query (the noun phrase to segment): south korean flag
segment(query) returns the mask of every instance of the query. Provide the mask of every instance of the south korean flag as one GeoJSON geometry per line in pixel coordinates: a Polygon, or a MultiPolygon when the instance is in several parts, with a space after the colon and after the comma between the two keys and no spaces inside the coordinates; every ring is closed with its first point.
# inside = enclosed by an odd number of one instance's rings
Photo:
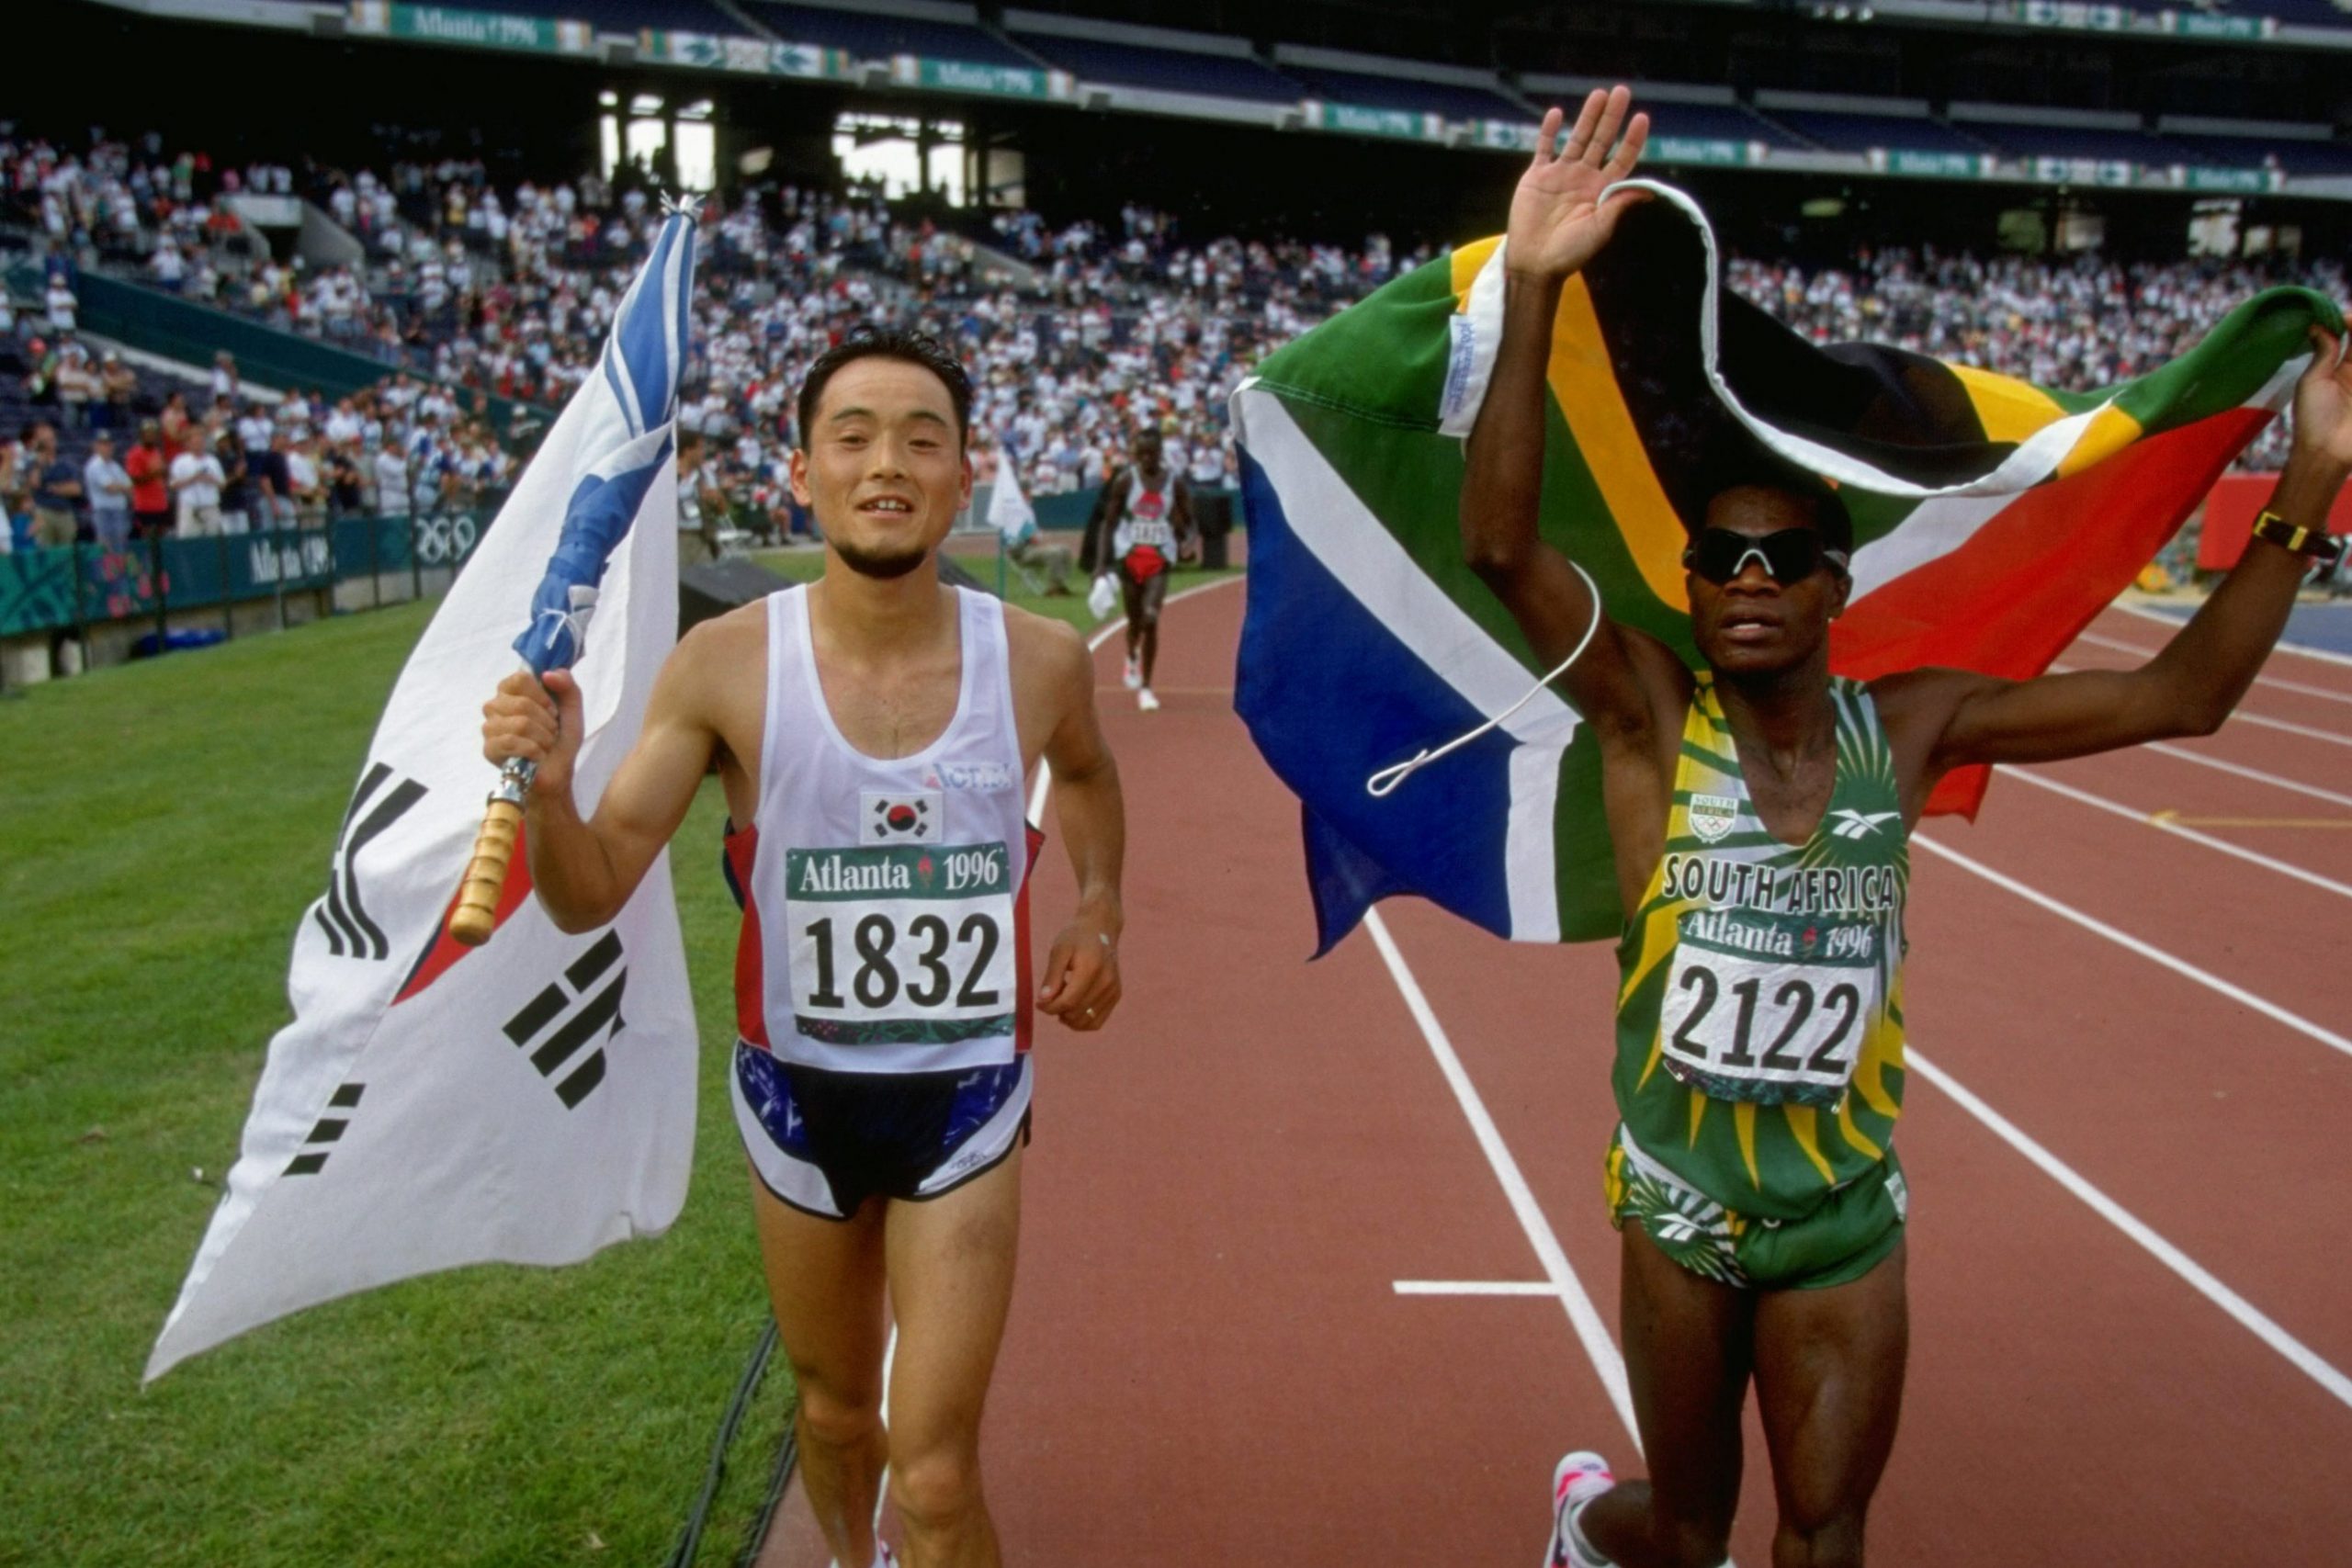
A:
{"type": "Polygon", "coordinates": [[[862,794],[861,837],[865,843],[937,842],[944,829],[944,795],[936,791],[899,794],[868,791],[862,794]]]}

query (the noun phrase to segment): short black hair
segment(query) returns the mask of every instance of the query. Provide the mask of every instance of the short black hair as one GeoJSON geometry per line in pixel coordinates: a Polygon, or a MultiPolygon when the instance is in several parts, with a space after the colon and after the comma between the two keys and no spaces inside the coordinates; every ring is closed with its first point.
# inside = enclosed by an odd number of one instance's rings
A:
{"type": "Polygon", "coordinates": [[[968,374],[951,350],[937,338],[921,332],[891,328],[863,327],[855,331],[823,354],[811,365],[798,395],[797,412],[801,450],[808,451],[816,412],[823,389],[836,371],[851,362],[866,357],[886,357],[919,366],[933,374],[947,387],[954,411],[960,446],[967,438],[972,389],[968,374]]]}
{"type": "Polygon", "coordinates": [[[1803,505],[1826,547],[1852,556],[1852,517],[1838,490],[1820,475],[1771,455],[1757,455],[1747,460],[1717,468],[1706,491],[1706,502],[1689,532],[1695,534],[1716,498],[1731,491],[1748,487],[1783,494],[1803,505]]]}

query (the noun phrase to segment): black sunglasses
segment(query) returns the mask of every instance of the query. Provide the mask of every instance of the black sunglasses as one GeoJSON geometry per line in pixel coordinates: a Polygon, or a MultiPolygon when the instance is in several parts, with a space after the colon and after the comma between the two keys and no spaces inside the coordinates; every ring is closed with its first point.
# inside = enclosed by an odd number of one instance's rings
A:
{"type": "Polygon", "coordinates": [[[1684,567],[1716,585],[1728,584],[1739,576],[1751,558],[1761,561],[1770,576],[1777,582],[1786,586],[1802,581],[1827,563],[1842,573],[1848,569],[1847,552],[1826,547],[1817,531],[1810,527],[1791,527],[1757,536],[1712,526],[1702,529],[1682,554],[1684,567]]]}

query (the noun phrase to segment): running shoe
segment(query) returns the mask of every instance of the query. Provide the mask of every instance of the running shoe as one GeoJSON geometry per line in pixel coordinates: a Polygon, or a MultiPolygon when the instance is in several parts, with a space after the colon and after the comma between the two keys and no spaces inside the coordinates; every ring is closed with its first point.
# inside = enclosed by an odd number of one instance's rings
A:
{"type": "Polygon", "coordinates": [[[1139,687],[1137,694],[1137,705],[1139,709],[1146,712],[1158,711],[1162,705],[1149,687],[1139,687]]]}
{"type": "Polygon", "coordinates": [[[1592,1451],[1575,1451],[1565,1456],[1556,1466],[1554,1478],[1554,1529],[1544,1568],[1611,1568],[1610,1561],[1594,1551],[1577,1527],[1577,1518],[1589,1502],[1613,1487],[1615,1481],[1604,1459],[1592,1451]]]}
{"type": "Polygon", "coordinates": [[[1124,684],[1129,690],[1139,690],[1144,683],[1139,658],[1131,653],[1125,661],[1124,684]]]}

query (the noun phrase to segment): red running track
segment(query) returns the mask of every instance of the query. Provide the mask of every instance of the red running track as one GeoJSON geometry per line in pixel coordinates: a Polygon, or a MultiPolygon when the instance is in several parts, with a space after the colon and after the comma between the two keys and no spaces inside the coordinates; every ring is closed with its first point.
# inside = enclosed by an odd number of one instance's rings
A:
{"type": "MultiPolygon", "coordinates": [[[[1550,1466],[1566,1448],[1593,1446],[1638,1469],[1605,1382],[1538,1249],[1549,1247],[1614,1337],[1617,1250],[1599,1202],[1614,968],[1605,949],[1510,946],[1409,899],[1385,907],[1385,925],[1494,1130],[1483,1145],[1368,931],[1315,965],[1294,802],[1261,764],[1229,704],[1242,586],[1176,601],[1164,622],[1159,714],[1137,715],[1118,685],[1116,643],[1098,654],[1106,718],[1129,802],[1127,1000],[1103,1035],[1044,1037],[1020,1289],[986,1427],[989,1492],[1010,1561],[1026,1564],[1534,1564],[1543,1551],[1550,1466]],[[1400,1280],[1524,1292],[1399,1294],[1400,1280]],[[1497,1162],[1524,1182],[1516,1211],[1497,1162]]],[[[1902,1435],[1872,1517],[1872,1560],[1885,1563],[2302,1564],[2352,1561],[2352,1325],[2341,1284],[2352,1226],[2339,1141],[2352,1109],[2351,1030],[2352,985],[2336,953],[2352,907],[2336,892],[2018,779],[2001,780],[1975,827],[1939,819],[1922,836],[2113,929],[2103,936],[1928,850],[1916,850],[1909,1005],[1917,1052],[2238,1307],[2235,1317],[1918,1069],[1901,1136],[1913,1194],[1913,1359],[1902,1435]],[[2119,942],[2120,936],[2206,972],[2211,985],[2119,942]],[[2304,1028],[2211,988],[2235,985],[2304,1028]]],[[[2047,775],[2132,811],[2244,820],[2199,831],[2346,884],[2352,807],[2157,753],[2045,769],[2047,775]]],[[[2344,746],[2237,724],[2185,750],[2352,796],[2344,746]]],[[[1736,1561],[1769,1563],[1772,1500],[1753,1416],[1736,1561]]],[[[2352,738],[2352,705],[2257,686],[2246,707],[2352,738]]],[[[1040,929],[1051,931],[1072,897],[1066,866],[1049,852],[1037,888],[1040,929]]],[[[2281,658],[2279,676],[2352,697],[2352,671],[2281,658]]],[[[2163,629],[2109,615],[2092,634],[2153,649],[2163,629]]],[[[804,1528],[780,1532],[768,1563],[822,1563],[804,1528]]],[[[2073,663],[2129,659],[2086,643],[2073,663]]]]}

